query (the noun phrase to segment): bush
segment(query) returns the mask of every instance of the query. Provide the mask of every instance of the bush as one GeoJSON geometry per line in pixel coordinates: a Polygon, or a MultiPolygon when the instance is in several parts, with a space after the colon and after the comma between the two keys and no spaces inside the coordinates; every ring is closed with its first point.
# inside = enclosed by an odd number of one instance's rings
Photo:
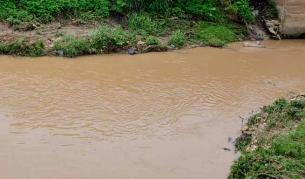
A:
{"type": "Polygon", "coordinates": [[[146,38],[146,45],[160,45],[160,41],[158,40],[159,39],[153,36],[150,36],[146,38]]]}
{"type": "Polygon", "coordinates": [[[63,55],[68,57],[72,57],[77,56],[89,54],[108,53],[121,49],[126,47],[132,43],[134,43],[134,39],[135,39],[133,35],[128,33],[121,28],[120,27],[114,28],[107,26],[102,26],[96,30],[92,35],[87,38],[81,38],[77,39],[77,38],[71,36],[67,36],[62,39],[54,44],[53,51],[63,51],[63,55]]]}
{"type": "Polygon", "coordinates": [[[53,50],[58,51],[62,51],[64,56],[68,57],[72,57],[89,54],[94,53],[94,51],[90,49],[90,44],[88,40],[88,39],[83,38],[77,39],[71,36],[65,36],[62,40],[55,42],[53,49],[53,50]]]}
{"type": "Polygon", "coordinates": [[[114,51],[116,51],[125,47],[135,42],[135,36],[125,31],[120,27],[112,28],[108,26],[101,26],[91,37],[92,48],[98,51],[100,51],[108,53],[114,51]]]}
{"type": "Polygon", "coordinates": [[[15,41],[7,44],[0,44],[0,54],[11,55],[30,56],[42,56],[44,53],[44,45],[42,41],[37,41],[33,43],[30,44],[28,43],[23,39],[19,39],[15,41]]]}
{"type": "Polygon", "coordinates": [[[142,35],[151,35],[156,34],[158,30],[157,27],[158,27],[157,22],[153,21],[150,17],[142,14],[132,13],[134,14],[129,15],[128,18],[128,27],[133,31],[142,35]]]}
{"type": "MultiPolygon", "coordinates": [[[[173,2],[172,0],[153,0],[155,1],[147,0],[125,0],[125,4],[124,5],[126,10],[133,11],[147,11],[153,13],[160,13],[164,12],[170,7],[173,2]]],[[[116,0],[117,2],[120,1],[122,2],[122,0],[116,0]]],[[[118,4],[122,6],[122,3],[120,3],[118,4]]]]}
{"type": "Polygon", "coordinates": [[[179,30],[176,31],[172,34],[168,43],[170,44],[168,45],[173,45],[178,48],[182,48],[185,44],[185,36],[183,32],[179,30]]]}
{"type": "Polygon", "coordinates": [[[277,19],[279,14],[277,13],[279,13],[276,6],[277,6],[275,0],[267,0],[267,4],[265,8],[265,12],[266,10],[265,14],[266,18],[277,19]]]}
{"type": "Polygon", "coordinates": [[[230,42],[233,42],[237,40],[237,36],[232,28],[229,27],[224,25],[210,24],[206,23],[202,23],[197,27],[196,34],[196,39],[200,41],[202,43],[209,46],[218,47],[222,47],[226,44],[230,42]]]}
{"type": "Polygon", "coordinates": [[[255,19],[255,17],[252,12],[252,8],[250,7],[249,0],[236,0],[233,4],[233,8],[236,12],[243,20],[244,22],[248,23],[252,23],[255,19]]]}
{"type": "Polygon", "coordinates": [[[0,4],[0,19],[9,22],[12,26],[21,22],[27,22],[31,21],[36,20],[43,23],[51,22],[54,18],[58,17],[62,17],[79,16],[80,13],[89,12],[101,18],[109,16],[110,6],[110,1],[108,0],[56,0],[57,1],[51,0],[24,0],[16,1],[2,0],[0,4]]]}
{"type": "Polygon", "coordinates": [[[183,1],[180,1],[180,2],[179,6],[183,9],[188,13],[196,17],[209,21],[220,21],[224,19],[224,17],[221,11],[218,7],[217,5],[217,1],[213,0],[187,0],[183,1]]]}

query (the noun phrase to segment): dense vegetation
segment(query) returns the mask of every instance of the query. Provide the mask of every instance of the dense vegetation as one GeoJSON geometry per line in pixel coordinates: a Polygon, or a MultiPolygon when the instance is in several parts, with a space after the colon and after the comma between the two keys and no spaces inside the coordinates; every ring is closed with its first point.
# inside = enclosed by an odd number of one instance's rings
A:
{"type": "Polygon", "coordinates": [[[251,117],[248,123],[248,129],[244,130],[242,136],[237,141],[236,146],[242,153],[238,161],[236,161],[231,170],[230,178],[234,179],[245,178],[305,178],[305,96],[300,96],[290,102],[284,99],[279,99],[270,106],[264,107],[261,112],[251,117]]]}
{"type": "MultiPolygon", "coordinates": [[[[16,30],[24,29],[28,29],[32,30],[33,24],[46,24],[55,21],[65,22],[75,20],[82,24],[93,22],[98,22],[101,27],[93,34],[88,37],[80,37],[76,38],[72,36],[63,35],[62,39],[54,44],[54,48],[45,50],[45,53],[62,51],[65,56],[74,56],[86,54],[107,53],[133,46],[136,46],[136,41],[141,40],[151,42],[153,37],[168,37],[167,43],[155,43],[156,48],[150,48],[149,52],[154,49],[163,51],[166,45],[171,48],[181,48],[188,44],[197,44],[218,47],[222,47],[227,43],[235,41],[244,35],[243,24],[252,23],[255,19],[250,0],[156,0],[152,1],[148,0],[0,0],[0,21],[8,23],[16,30]],[[107,25],[106,19],[115,17],[122,20],[119,23],[121,27],[115,27],[107,25]]],[[[35,53],[23,52],[18,55],[38,55],[43,53],[38,53],[31,43],[24,41],[22,46],[27,46],[27,49],[34,49],[35,53]]],[[[16,43],[18,44],[20,40],[13,42],[9,42],[2,45],[8,48],[16,43]]],[[[1,50],[1,53],[8,54],[13,54],[13,50],[1,50]]]]}
{"type": "Polygon", "coordinates": [[[183,16],[186,15],[209,21],[222,21],[225,15],[223,9],[227,8],[232,9],[241,16],[244,20],[248,22],[253,20],[253,16],[250,9],[248,0],[234,0],[233,2],[229,0],[219,1],[221,0],[156,0],[152,1],[148,0],[1,0],[0,9],[0,19],[7,21],[12,24],[17,24],[28,21],[36,21],[44,23],[49,22],[57,18],[81,17],[94,18],[98,19],[106,17],[112,14],[126,14],[130,12],[147,12],[151,14],[183,16]]]}

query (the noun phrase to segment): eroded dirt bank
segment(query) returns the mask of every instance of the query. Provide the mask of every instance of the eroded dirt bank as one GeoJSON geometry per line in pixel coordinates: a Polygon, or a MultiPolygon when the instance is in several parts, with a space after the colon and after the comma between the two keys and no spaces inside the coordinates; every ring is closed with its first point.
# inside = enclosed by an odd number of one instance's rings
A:
{"type": "Polygon", "coordinates": [[[222,148],[232,148],[231,139],[239,135],[241,124],[240,116],[247,116],[251,111],[271,102],[276,98],[305,90],[305,41],[266,41],[266,48],[243,48],[241,44],[233,44],[227,49],[200,48],[163,53],[152,53],[135,56],[117,55],[92,56],[73,59],[66,59],[45,57],[41,58],[0,57],[0,162],[1,174],[3,178],[111,178],[117,179],[126,178],[167,178],[179,179],[226,178],[233,160],[236,156],[233,151],[227,151],[222,148]]]}

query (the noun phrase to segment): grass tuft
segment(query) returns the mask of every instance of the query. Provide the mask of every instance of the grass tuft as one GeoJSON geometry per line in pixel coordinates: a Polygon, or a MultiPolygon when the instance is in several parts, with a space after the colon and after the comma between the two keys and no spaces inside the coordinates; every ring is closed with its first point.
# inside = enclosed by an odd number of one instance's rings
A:
{"type": "Polygon", "coordinates": [[[237,36],[232,28],[224,25],[213,24],[209,23],[203,23],[199,24],[196,30],[195,39],[208,46],[217,47],[222,47],[226,45],[228,43],[233,42],[237,40],[237,36]]]}
{"type": "Polygon", "coordinates": [[[168,44],[169,42],[169,45],[173,45],[177,48],[182,48],[185,44],[186,40],[185,35],[182,31],[178,30],[174,32],[173,32],[172,36],[171,34],[168,44]]]}

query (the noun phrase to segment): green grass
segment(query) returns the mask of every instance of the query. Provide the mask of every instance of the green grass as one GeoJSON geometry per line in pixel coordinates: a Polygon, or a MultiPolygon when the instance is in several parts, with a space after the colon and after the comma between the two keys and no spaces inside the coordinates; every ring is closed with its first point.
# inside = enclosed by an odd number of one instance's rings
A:
{"type": "Polygon", "coordinates": [[[170,37],[168,44],[170,45],[174,45],[177,48],[181,48],[185,45],[186,41],[185,35],[182,31],[178,30],[174,32],[173,33],[170,37]]]}
{"type": "Polygon", "coordinates": [[[62,51],[64,56],[68,57],[72,57],[84,55],[94,53],[93,49],[92,51],[90,45],[90,44],[88,39],[84,38],[80,38],[78,39],[74,37],[70,36],[65,36],[62,40],[55,42],[54,47],[53,45],[53,50],[57,52],[62,51]]]}
{"type": "Polygon", "coordinates": [[[8,22],[12,25],[18,25],[23,22],[31,22],[36,21],[42,23],[47,23],[53,21],[57,18],[75,17],[82,13],[89,12],[100,18],[103,18],[108,16],[110,12],[110,1],[108,0],[55,0],[24,0],[20,1],[2,0],[0,4],[0,20],[8,22]]]}
{"type": "Polygon", "coordinates": [[[161,44],[158,38],[153,36],[148,36],[146,39],[145,43],[147,44],[145,45],[160,45],[161,44]]]}
{"type": "MultiPolygon", "coordinates": [[[[249,4],[249,0],[231,0],[228,6],[227,0],[181,0],[177,1],[169,0],[100,0],[22,0],[18,1],[6,0],[1,0],[0,7],[0,21],[4,21],[8,22],[12,25],[18,25],[24,22],[31,22],[48,23],[60,18],[64,19],[67,18],[72,19],[79,18],[99,21],[112,15],[143,14],[142,11],[151,16],[165,17],[166,16],[177,16],[183,18],[203,20],[213,22],[223,22],[226,17],[224,11],[231,5],[236,12],[245,22],[249,22],[253,21],[252,9],[249,4]]],[[[148,17],[144,18],[140,15],[135,17],[132,15],[127,19],[134,18],[135,22],[129,22],[132,24],[143,25],[136,23],[140,21],[146,23],[145,26],[144,30],[153,30],[146,26],[149,23],[153,23],[148,17]]]]}
{"type": "Polygon", "coordinates": [[[39,41],[39,40],[33,43],[28,43],[23,39],[18,39],[14,41],[9,43],[0,43],[0,54],[9,55],[29,56],[40,56],[44,55],[44,45],[42,41],[39,41]]]}
{"type": "Polygon", "coordinates": [[[125,31],[120,27],[110,28],[112,27],[106,26],[102,26],[96,30],[90,38],[90,42],[92,43],[92,48],[93,48],[98,51],[100,51],[104,53],[108,53],[118,51],[116,50],[124,48],[135,43],[135,35],[126,31],[125,31]]]}
{"type": "Polygon", "coordinates": [[[163,52],[168,50],[168,48],[162,44],[161,43],[157,37],[152,36],[148,36],[146,39],[145,44],[144,52],[163,52]]]}
{"type": "Polygon", "coordinates": [[[235,12],[235,13],[239,15],[245,23],[251,23],[255,21],[255,17],[252,12],[254,10],[250,7],[249,2],[249,0],[234,0],[233,5],[232,5],[235,12]]]}
{"type": "Polygon", "coordinates": [[[228,26],[229,25],[212,24],[210,23],[202,23],[198,25],[198,26],[195,33],[195,39],[200,42],[208,46],[217,47],[222,47],[228,43],[233,42],[238,40],[237,36],[233,28],[228,26]]]}
{"type": "Polygon", "coordinates": [[[259,113],[250,118],[248,125],[249,127],[250,134],[244,134],[237,140],[236,147],[242,152],[241,156],[234,164],[231,169],[231,172],[229,178],[233,179],[246,178],[252,179],[261,178],[293,178],[300,179],[305,177],[305,98],[301,98],[292,101],[288,101],[283,99],[278,100],[271,105],[263,108],[262,112],[259,113]],[[256,128],[260,124],[265,124],[265,128],[256,128]],[[255,150],[250,150],[251,144],[256,146],[255,150]],[[255,144],[253,144],[253,139],[255,139],[255,144]]]}
{"type": "Polygon", "coordinates": [[[164,32],[165,28],[161,23],[157,21],[152,19],[150,16],[139,13],[133,13],[128,16],[128,29],[138,34],[145,36],[150,35],[154,35],[161,34],[164,32]]]}
{"type": "Polygon", "coordinates": [[[65,36],[63,39],[56,42],[52,50],[56,52],[62,51],[64,56],[68,57],[72,57],[89,54],[95,54],[108,53],[115,52],[128,47],[128,46],[133,44],[135,40],[135,36],[125,31],[120,27],[113,28],[108,26],[100,26],[90,37],[77,38],[70,36],[65,36]]]}

